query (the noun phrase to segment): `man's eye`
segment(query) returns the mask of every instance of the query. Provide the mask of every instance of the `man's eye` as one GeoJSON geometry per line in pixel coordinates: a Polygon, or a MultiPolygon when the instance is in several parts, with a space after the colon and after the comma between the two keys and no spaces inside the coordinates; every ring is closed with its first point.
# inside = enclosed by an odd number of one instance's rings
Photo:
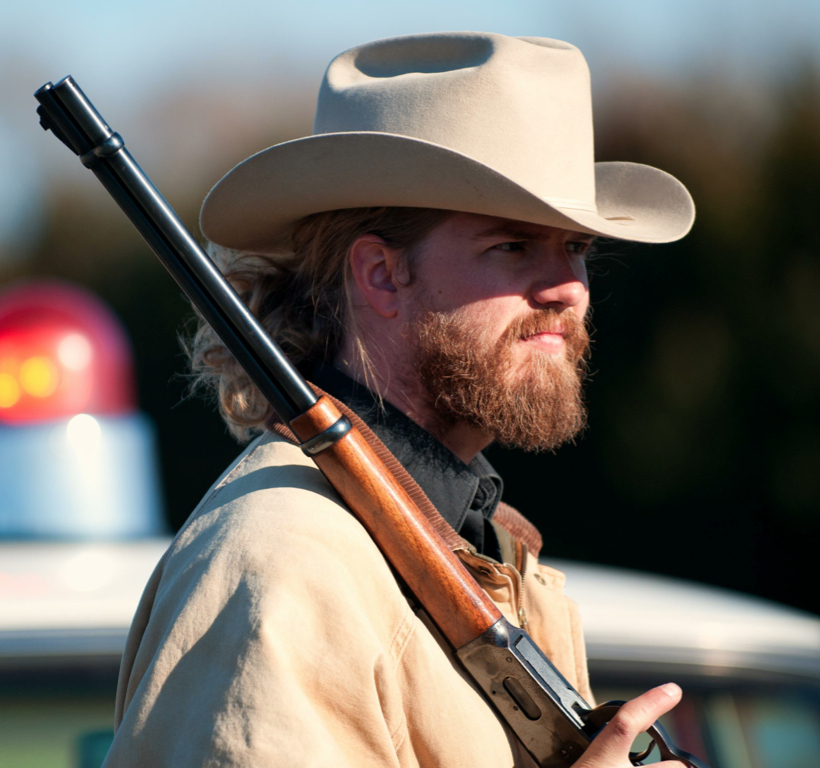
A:
{"type": "Polygon", "coordinates": [[[525,250],[526,246],[526,241],[515,241],[511,242],[507,242],[501,243],[495,246],[495,248],[503,251],[517,253],[525,250]]]}
{"type": "Polygon", "coordinates": [[[566,243],[566,249],[571,253],[584,255],[590,247],[591,243],[586,241],[571,241],[566,243]]]}

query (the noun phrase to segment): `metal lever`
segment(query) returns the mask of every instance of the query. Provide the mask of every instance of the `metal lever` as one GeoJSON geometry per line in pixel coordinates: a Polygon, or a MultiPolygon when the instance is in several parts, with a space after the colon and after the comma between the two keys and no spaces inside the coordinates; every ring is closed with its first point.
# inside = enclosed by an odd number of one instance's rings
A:
{"type": "MultiPolygon", "coordinates": [[[[675,745],[668,733],[659,722],[655,722],[646,731],[652,740],[650,746],[641,753],[630,753],[630,758],[634,765],[641,766],[656,745],[663,760],[676,760],[681,762],[689,768],[710,768],[707,764],[698,758],[675,745]]],[[[626,702],[622,701],[609,701],[593,709],[584,716],[587,724],[599,729],[604,727],[615,715],[626,702]]]]}

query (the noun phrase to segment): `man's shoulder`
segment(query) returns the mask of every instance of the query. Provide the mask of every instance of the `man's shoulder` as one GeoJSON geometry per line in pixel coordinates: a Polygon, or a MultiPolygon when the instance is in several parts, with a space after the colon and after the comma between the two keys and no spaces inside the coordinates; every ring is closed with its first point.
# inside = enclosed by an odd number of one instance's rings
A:
{"type": "Polygon", "coordinates": [[[207,492],[180,532],[175,543],[176,550],[188,546],[196,539],[217,537],[222,541],[240,542],[249,549],[270,544],[269,538],[309,533],[311,529],[337,528],[359,533],[365,539],[369,538],[315,464],[294,444],[273,433],[266,432],[251,443],[237,458],[207,492]]]}
{"type": "MultiPolygon", "coordinates": [[[[236,712],[261,711],[306,670],[317,668],[321,660],[346,648],[349,661],[372,670],[381,654],[401,655],[394,638],[410,636],[415,618],[379,549],[310,460],[296,446],[268,433],[251,444],[212,487],[173,542],[145,590],[126,644],[118,696],[118,719],[130,735],[142,730],[143,724],[137,724],[141,711],[165,711],[173,719],[182,701],[199,713],[195,728],[211,721],[224,702],[236,701],[236,712]],[[266,702],[256,709],[258,695],[266,702]],[[209,670],[204,683],[201,670],[209,670]]],[[[215,732],[220,738],[234,726],[229,715],[215,732]]],[[[206,726],[202,741],[209,745],[211,736],[206,726]]],[[[361,668],[353,677],[368,679],[361,668]]],[[[154,734],[163,731],[155,717],[154,734]]],[[[281,721],[280,715],[259,722],[281,721]]]]}
{"type": "Polygon", "coordinates": [[[278,600],[295,603],[315,601],[321,593],[331,602],[343,595],[349,601],[395,603],[400,614],[407,608],[383,556],[360,522],[351,513],[315,465],[294,445],[268,432],[250,445],[217,481],[178,534],[159,569],[155,599],[175,613],[181,604],[207,596],[208,611],[219,610],[242,593],[248,605],[278,600]]]}
{"type": "Polygon", "coordinates": [[[300,486],[307,490],[320,491],[328,489],[332,490],[314,463],[294,444],[271,432],[265,432],[249,444],[213,484],[194,511],[189,521],[194,519],[208,510],[261,490],[283,486],[300,486]]]}

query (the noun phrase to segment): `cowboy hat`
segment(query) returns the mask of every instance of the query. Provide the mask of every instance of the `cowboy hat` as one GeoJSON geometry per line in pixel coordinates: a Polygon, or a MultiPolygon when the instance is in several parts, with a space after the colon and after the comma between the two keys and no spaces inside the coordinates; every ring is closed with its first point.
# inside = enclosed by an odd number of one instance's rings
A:
{"type": "Polygon", "coordinates": [[[590,79],[586,62],[577,47],[553,39],[458,32],[415,35],[370,42],[342,53],[328,67],[320,89],[313,135],[264,149],[235,167],[209,192],[201,211],[201,230],[210,241],[239,250],[266,252],[285,242],[295,222],[309,214],[341,208],[395,206],[438,208],[503,217],[632,241],[671,242],[684,236],[692,226],[695,208],[687,189],[671,175],[649,166],[625,162],[594,162],[590,79]]]}

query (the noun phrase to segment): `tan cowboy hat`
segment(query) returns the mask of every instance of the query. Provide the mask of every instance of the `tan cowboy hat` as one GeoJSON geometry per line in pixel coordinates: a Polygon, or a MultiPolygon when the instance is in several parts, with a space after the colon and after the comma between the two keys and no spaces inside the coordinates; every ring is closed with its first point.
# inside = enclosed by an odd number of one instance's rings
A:
{"type": "Polygon", "coordinates": [[[346,51],[332,61],[321,84],[313,135],[270,147],[237,165],[210,191],[201,211],[201,229],[208,239],[233,249],[266,252],[286,240],[294,223],[309,214],[343,208],[382,206],[428,207],[491,215],[633,241],[671,242],[684,236],[694,223],[694,205],[686,188],[671,175],[649,166],[625,162],[594,163],[590,78],[586,62],[579,50],[566,42],[542,38],[514,38],[496,34],[460,32],[416,35],[376,41],[346,51]]]}

